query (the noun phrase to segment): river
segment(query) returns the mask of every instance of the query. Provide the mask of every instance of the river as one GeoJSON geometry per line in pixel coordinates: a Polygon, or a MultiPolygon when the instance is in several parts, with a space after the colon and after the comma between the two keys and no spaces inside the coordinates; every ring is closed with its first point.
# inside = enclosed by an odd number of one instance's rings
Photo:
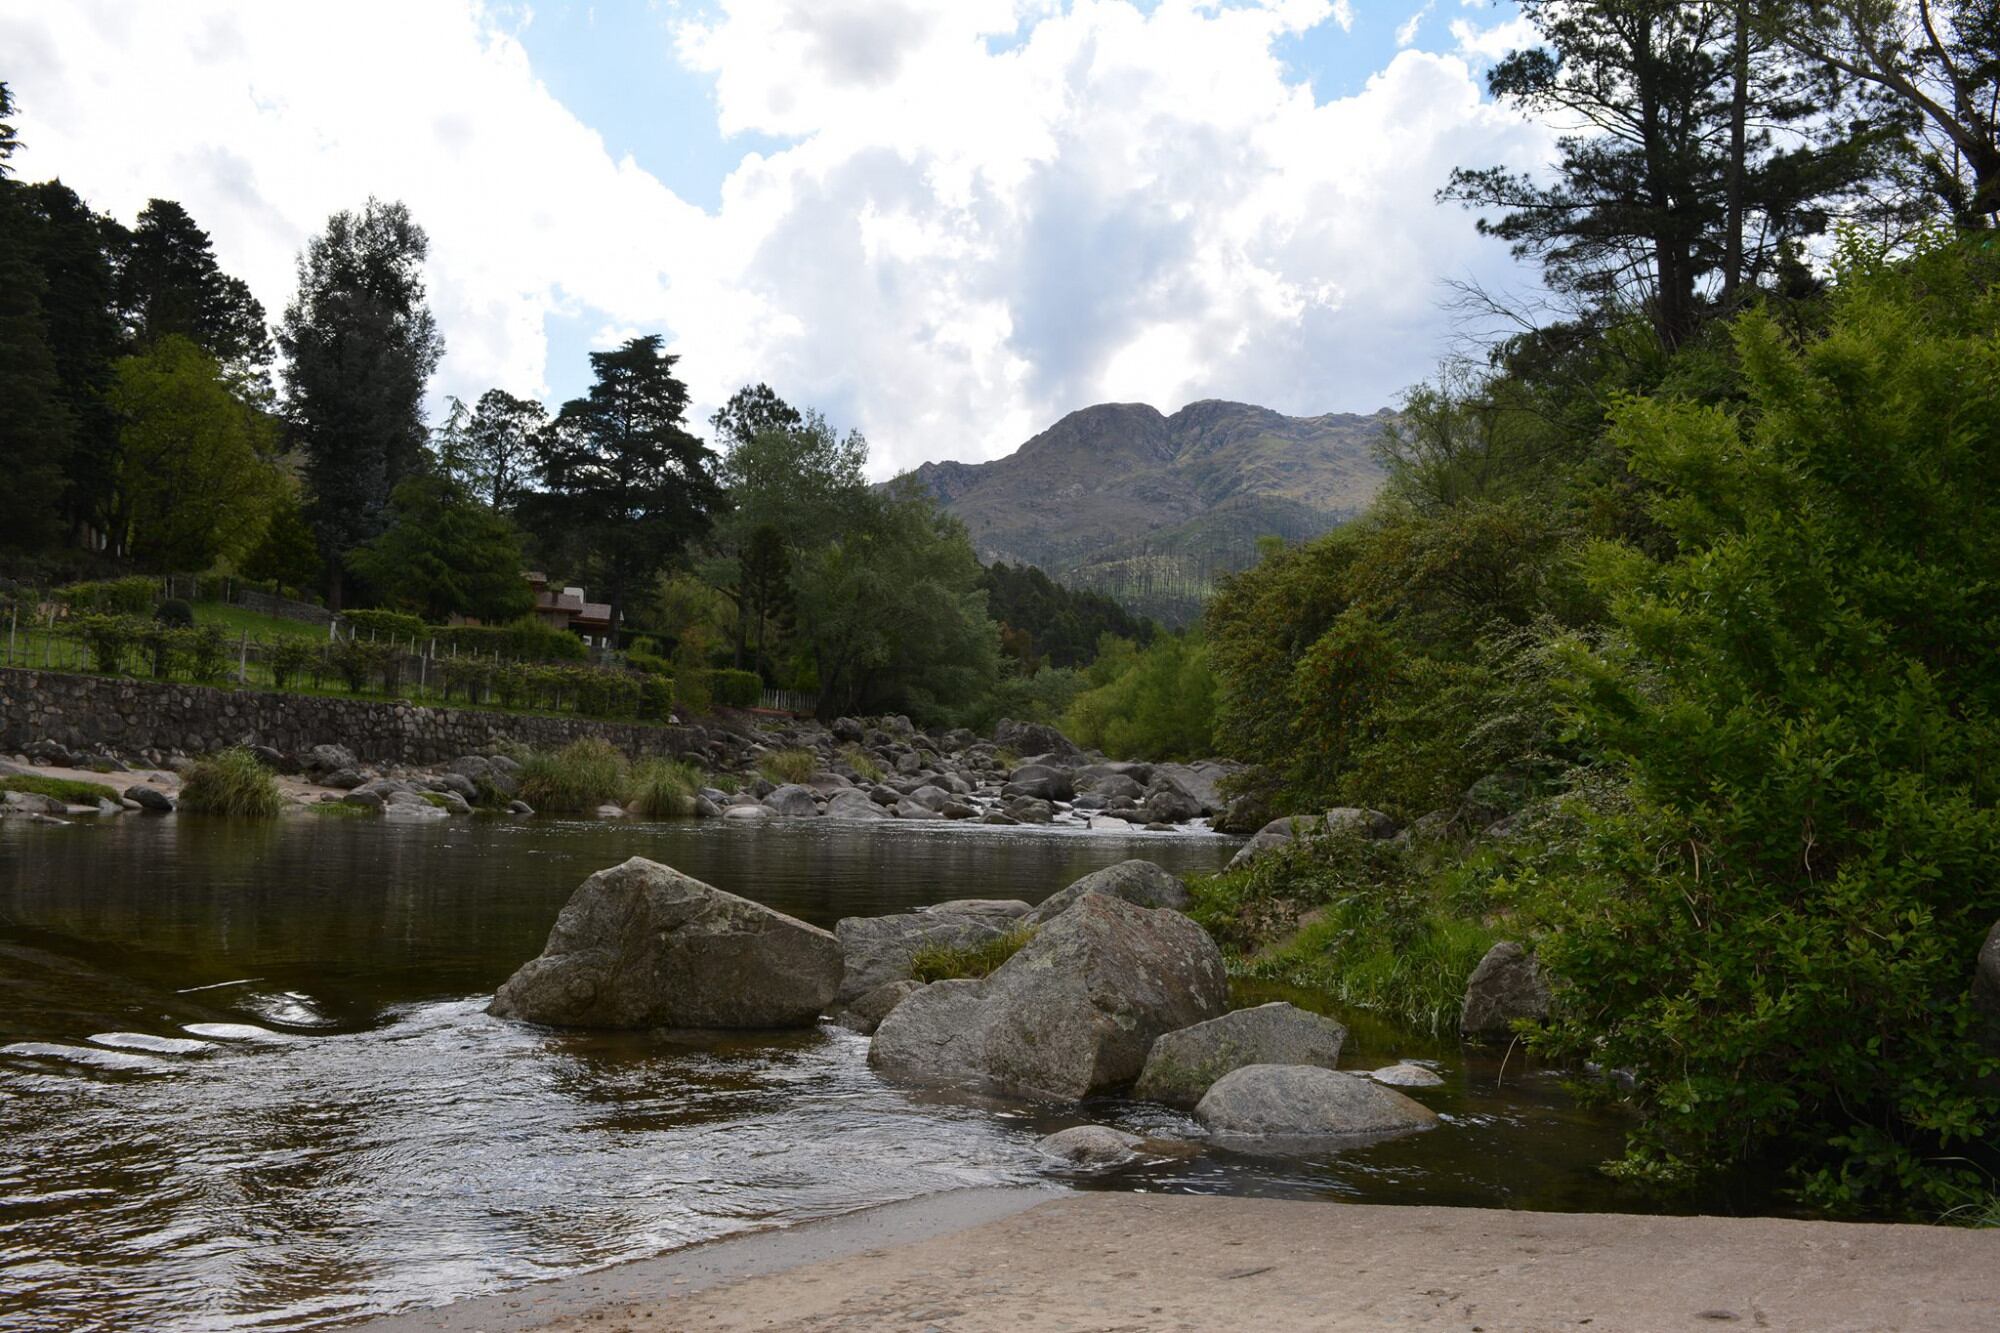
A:
{"type": "Polygon", "coordinates": [[[1272,1159],[1210,1151],[1090,1180],[1065,1178],[1032,1150],[1038,1134],[1089,1118],[1165,1136],[1195,1132],[1179,1115],[1119,1101],[1075,1111],[961,1104],[888,1086],[866,1067],[867,1040],[838,1030],[693,1043],[667,1034],[555,1035],[484,1016],[491,990],[539,947],[558,908],[585,875],[636,853],[818,924],[958,897],[1042,897],[1103,864],[1145,855],[1182,874],[1216,869],[1235,845],[1218,837],[923,825],[512,822],[481,819],[409,824],[303,816],[268,824],[133,817],[56,828],[0,821],[0,1325],[10,1329],[307,1329],[509,1287],[761,1225],[811,1218],[963,1185],[1023,1184],[1570,1209],[1641,1207],[1594,1168],[1619,1145],[1619,1121],[1573,1105],[1549,1075],[1357,1024],[1346,1065],[1429,1057],[1448,1080],[1422,1097],[1447,1118],[1439,1131],[1347,1152],[1272,1159]]]}

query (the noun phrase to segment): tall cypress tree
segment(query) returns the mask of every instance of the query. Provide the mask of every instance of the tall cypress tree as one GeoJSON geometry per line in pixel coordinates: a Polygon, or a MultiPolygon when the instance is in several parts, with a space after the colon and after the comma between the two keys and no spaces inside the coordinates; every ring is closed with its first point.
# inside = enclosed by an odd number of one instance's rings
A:
{"type": "MultiPolygon", "coordinates": [[[[0,486],[0,545],[31,550],[55,538],[65,483],[64,468],[73,441],[73,422],[63,400],[42,306],[46,286],[35,245],[38,222],[24,200],[21,187],[10,179],[9,159],[19,146],[13,124],[0,119],[0,457],[6,460],[6,479],[0,486]]],[[[8,86],[0,81],[0,117],[12,116],[17,107],[8,86]]]]}
{"type": "Polygon", "coordinates": [[[345,211],[332,215],[324,233],[312,239],[298,261],[299,289],[279,325],[289,421],[304,458],[310,517],[328,562],[330,602],[337,607],[344,593],[345,554],[383,530],[394,486],[421,466],[427,441],[421,399],[444,347],[426,304],[422,270],[428,239],[403,204],[370,199],[361,214],[345,211]]]}
{"type": "Polygon", "coordinates": [[[132,231],[120,279],[120,304],[136,340],[147,344],[173,334],[186,337],[224,365],[260,375],[268,365],[272,351],[263,308],[241,280],[225,274],[216,261],[210,237],[177,201],[154,199],[142,210],[132,231]]]}

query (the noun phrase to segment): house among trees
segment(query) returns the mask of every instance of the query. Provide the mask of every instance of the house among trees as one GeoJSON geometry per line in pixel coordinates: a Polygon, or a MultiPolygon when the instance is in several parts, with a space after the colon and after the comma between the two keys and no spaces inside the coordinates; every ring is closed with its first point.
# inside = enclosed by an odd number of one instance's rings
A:
{"type": "Polygon", "coordinates": [[[547,574],[535,571],[524,571],[523,576],[534,595],[533,615],[544,624],[578,634],[589,647],[613,647],[611,612],[610,604],[587,601],[584,588],[570,585],[557,590],[550,589],[547,574]]]}

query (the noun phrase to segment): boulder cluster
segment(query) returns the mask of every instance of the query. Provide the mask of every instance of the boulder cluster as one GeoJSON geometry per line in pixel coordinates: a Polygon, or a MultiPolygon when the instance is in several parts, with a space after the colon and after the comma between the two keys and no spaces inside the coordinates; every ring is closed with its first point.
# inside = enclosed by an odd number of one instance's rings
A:
{"type": "MultiPolygon", "coordinates": [[[[497,1016],[554,1025],[620,1028],[754,1029],[808,1026],[825,1018],[871,1037],[868,1059],[885,1076],[910,1084],[1048,1102],[1124,1093],[1189,1112],[1217,1140],[1354,1139],[1430,1128],[1438,1116],[1394,1088],[1437,1081],[1423,1066],[1399,1065],[1374,1075],[1337,1069],[1346,1031],[1337,1021],[1281,1003],[1231,1011],[1224,961],[1213,939],[1186,914],[1186,886],[1154,863],[1133,859],[1090,874],[1036,906],[1020,900],[959,900],[886,916],[845,918],[830,932],[694,880],[667,866],[635,858],[589,877],[561,911],[544,951],[501,986],[490,1009],[497,1016]],[[1003,940],[1014,950],[986,974],[920,981],[918,959],[944,951],[977,951],[1003,940]]],[[[1044,1150],[1070,1164],[1096,1167],[1165,1149],[1100,1125],[1054,1135],[1044,1150]]]]}

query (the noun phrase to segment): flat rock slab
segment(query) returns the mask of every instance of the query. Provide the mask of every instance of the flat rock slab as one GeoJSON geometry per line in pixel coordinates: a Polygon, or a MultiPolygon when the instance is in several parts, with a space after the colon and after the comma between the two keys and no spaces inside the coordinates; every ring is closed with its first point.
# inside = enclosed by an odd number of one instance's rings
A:
{"type": "Polygon", "coordinates": [[[1246,1066],[1224,1076],[1209,1089],[1195,1109],[1195,1116],[1216,1135],[1234,1138],[1295,1139],[1374,1137],[1428,1129],[1440,1118],[1425,1106],[1364,1076],[1310,1066],[1266,1064],[1246,1066]]]}
{"type": "Polygon", "coordinates": [[[1078,1192],[995,1217],[1014,1195],[962,1190],[821,1222],[757,1233],[361,1327],[373,1333],[517,1333],[526,1329],[798,1333],[874,1329],[993,1333],[1066,1329],[1256,1329],[1263,1333],[1382,1330],[1697,1330],[1766,1328],[1786,1333],[1881,1330],[1987,1333],[2000,1295],[1994,1233],[1943,1227],[1758,1219],[1577,1214],[1215,1197],[1078,1192]]]}
{"type": "Polygon", "coordinates": [[[842,949],[834,934],[715,888],[658,863],[637,857],[587,878],[560,912],[542,955],[524,965],[498,990],[489,1013],[554,1025],[608,1028],[768,1029],[812,1025],[833,1000],[842,976],[842,949]]]}

